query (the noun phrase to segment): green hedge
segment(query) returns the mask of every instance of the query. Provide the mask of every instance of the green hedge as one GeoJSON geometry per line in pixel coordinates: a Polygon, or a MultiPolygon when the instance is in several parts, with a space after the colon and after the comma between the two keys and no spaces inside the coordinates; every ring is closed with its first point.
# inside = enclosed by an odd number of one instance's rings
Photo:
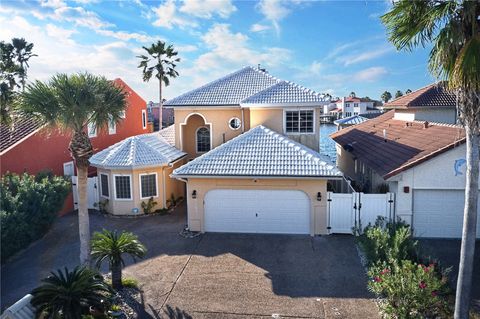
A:
{"type": "Polygon", "coordinates": [[[65,200],[71,189],[70,182],[62,177],[56,177],[47,173],[40,173],[36,176],[26,174],[20,175],[8,173],[2,177],[0,183],[0,197],[1,253],[2,263],[17,252],[43,236],[48,230],[56,218],[59,211],[63,206],[65,200]]]}

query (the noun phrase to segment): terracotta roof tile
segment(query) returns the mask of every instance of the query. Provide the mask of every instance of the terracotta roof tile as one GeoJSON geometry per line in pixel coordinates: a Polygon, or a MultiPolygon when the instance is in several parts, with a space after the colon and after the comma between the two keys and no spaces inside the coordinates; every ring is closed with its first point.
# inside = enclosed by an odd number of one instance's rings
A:
{"type": "Polygon", "coordinates": [[[455,94],[449,92],[439,84],[431,84],[427,86],[400,97],[385,104],[384,105],[385,108],[398,108],[421,107],[456,107],[456,98],[455,94]]]}
{"type": "Polygon", "coordinates": [[[0,125],[0,152],[3,152],[37,130],[42,127],[42,122],[34,117],[18,116],[14,117],[12,125],[8,126],[3,124],[0,125]]]}
{"type": "Polygon", "coordinates": [[[349,150],[352,154],[385,178],[393,176],[404,170],[414,166],[447,150],[466,141],[464,128],[455,125],[435,123],[428,123],[425,129],[426,122],[415,121],[410,122],[393,119],[394,111],[392,110],[378,117],[362,123],[342,130],[331,135],[332,139],[344,148],[349,150]],[[386,133],[386,142],[383,135],[384,129],[386,133]]]}

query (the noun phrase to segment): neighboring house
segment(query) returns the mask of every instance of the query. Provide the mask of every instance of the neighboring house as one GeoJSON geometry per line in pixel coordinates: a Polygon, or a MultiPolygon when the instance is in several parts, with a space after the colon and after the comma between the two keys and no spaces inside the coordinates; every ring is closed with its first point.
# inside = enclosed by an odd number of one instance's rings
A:
{"type": "Polygon", "coordinates": [[[323,234],[328,233],[326,192],[328,180],[342,179],[342,175],[329,160],[319,154],[319,115],[327,102],[324,96],[290,82],[279,80],[261,69],[246,67],[238,71],[168,101],[164,104],[173,108],[175,113],[175,144],[178,149],[188,154],[190,162],[173,171],[172,177],[185,182],[187,186],[188,225],[191,231],[212,232],[241,232],[323,234]]]}
{"type": "Polygon", "coordinates": [[[454,124],[457,123],[457,110],[456,105],[457,103],[455,94],[446,91],[440,82],[439,84],[432,84],[407,94],[387,103],[383,106],[385,110],[395,109],[395,119],[407,121],[411,121],[415,120],[446,123],[454,124]]]}
{"type": "MultiPolygon", "coordinates": [[[[147,104],[148,118],[149,116],[149,122],[152,122],[154,126],[154,131],[158,131],[159,129],[159,116],[160,110],[159,103],[155,103],[151,101],[147,104]]],[[[165,105],[162,109],[162,115],[163,121],[162,119],[163,124],[162,127],[167,127],[173,124],[174,122],[174,113],[173,109],[169,108],[166,108],[165,105]]]]}
{"type": "Polygon", "coordinates": [[[360,98],[353,96],[345,97],[333,101],[324,107],[324,114],[337,115],[338,118],[344,118],[362,114],[373,113],[380,113],[381,111],[376,107],[377,103],[376,101],[366,98],[360,98]]]}
{"type": "Polygon", "coordinates": [[[132,136],[95,154],[90,160],[90,164],[98,169],[100,199],[105,202],[105,207],[108,212],[118,215],[137,214],[142,213],[142,202],[147,202],[151,198],[157,203],[152,210],[168,207],[167,201],[171,196],[175,198],[184,197],[185,186],[182,182],[169,178],[172,171],[184,163],[183,159],[186,154],[175,148],[172,136],[173,126],[158,132],[132,136]]]}
{"type": "Polygon", "coordinates": [[[337,127],[337,131],[338,131],[344,128],[362,123],[372,118],[374,118],[382,114],[377,112],[376,112],[374,113],[369,113],[357,115],[336,120],[333,122],[337,127]]]}
{"type": "MultiPolygon", "coordinates": [[[[7,172],[35,174],[43,170],[50,170],[56,175],[75,175],[75,167],[68,148],[72,134],[47,127],[43,127],[39,121],[33,118],[15,118],[12,128],[1,124],[0,129],[0,158],[2,175],[7,172]]],[[[147,123],[146,102],[121,79],[115,79],[115,83],[124,88],[128,95],[127,100],[128,106],[122,119],[118,124],[112,123],[104,128],[98,128],[88,125],[88,134],[92,142],[95,151],[101,150],[126,138],[135,135],[147,133],[147,123]]],[[[72,209],[74,205],[70,197],[65,209],[72,209]]],[[[89,169],[89,175],[95,175],[95,168],[89,169]]]]}
{"type": "MultiPolygon", "coordinates": [[[[367,191],[376,191],[379,186],[387,184],[390,191],[396,194],[395,214],[412,225],[416,236],[423,237],[447,237],[456,238],[461,236],[462,228],[465,188],[465,131],[460,125],[404,120],[398,119],[397,111],[392,110],[376,118],[342,130],[331,135],[337,146],[337,164],[347,177],[353,180],[357,186],[367,191]]],[[[480,217],[476,228],[480,230],[480,217]]]]}

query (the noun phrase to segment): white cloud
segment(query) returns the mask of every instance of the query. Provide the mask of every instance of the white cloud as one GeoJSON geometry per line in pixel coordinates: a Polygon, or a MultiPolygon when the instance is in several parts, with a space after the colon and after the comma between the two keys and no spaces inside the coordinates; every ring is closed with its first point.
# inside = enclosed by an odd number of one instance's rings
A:
{"type": "Polygon", "coordinates": [[[101,29],[96,31],[98,32],[96,33],[106,36],[112,37],[124,41],[135,40],[142,43],[151,42],[155,40],[155,38],[144,34],[138,33],[132,33],[121,31],[114,31],[105,29],[101,29]]]}
{"type": "Polygon", "coordinates": [[[52,24],[47,24],[45,28],[46,31],[48,35],[49,36],[53,38],[57,39],[57,41],[64,42],[68,44],[71,44],[75,42],[69,38],[78,31],[74,30],[61,28],[52,24]]]}
{"type": "MultiPolygon", "coordinates": [[[[258,3],[257,7],[262,14],[263,14],[265,18],[271,22],[278,36],[280,32],[280,27],[279,22],[283,19],[290,14],[291,11],[289,7],[287,7],[287,2],[282,0],[262,0],[258,3]]],[[[291,5],[296,3],[290,2],[291,5]]]]}
{"type": "Polygon", "coordinates": [[[176,48],[176,50],[181,53],[186,52],[193,52],[198,50],[198,47],[194,45],[178,45],[174,47],[176,48]]]}
{"type": "Polygon", "coordinates": [[[371,67],[366,69],[356,72],[352,77],[353,80],[359,82],[373,82],[378,80],[389,73],[388,72],[385,67],[371,67]]]}
{"type": "Polygon", "coordinates": [[[179,10],[184,13],[197,17],[206,19],[210,19],[215,14],[223,18],[228,18],[231,14],[237,10],[230,0],[185,0],[179,10]]]}
{"type": "Polygon", "coordinates": [[[153,23],[154,26],[164,27],[170,29],[171,29],[175,26],[178,26],[182,28],[188,26],[193,27],[197,26],[196,22],[192,21],[192,20],[178,15],[177,12],[176,4],[174,0],[167,0],[166,2],[159,6],[153,9],[155,16],[155,20],[153,23]]]}
{"type": "Polygon", "coordinates": [[[370,49],[372,50],[358,52],[354,54],[350,54],[336,58],[338,59],[336,60],[342,63],[346,66],[370,60],[377,58],[394,51],[394,50],[393,46],[384,46],[386,47],[381,47],[374,49],[370,49]]]}
{"type": "Polygon", "coordinates": [[[266,31],[270,29],[271,29],[271,27],[267,25],[256,23],[257,24],[253,24],[250,29],[251,32],[261,32],[266,31]]]}

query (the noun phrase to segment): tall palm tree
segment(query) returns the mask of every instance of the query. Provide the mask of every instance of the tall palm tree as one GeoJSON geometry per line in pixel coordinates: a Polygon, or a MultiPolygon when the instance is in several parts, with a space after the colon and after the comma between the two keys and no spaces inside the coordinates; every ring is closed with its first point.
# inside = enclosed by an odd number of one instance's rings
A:
{"type": "Polygon", "coordinates": [[[442,1],[434,0],[414,1],[403,0],[394,2],[391,10],[381,17],[389,33],[389,40],[400,50],[405,50],[409,51],[416,47],[434,43],[429,58],[429,69],[436,77],[446,81],[447,88],[457,94],[460,119],[465,128],[466,134],[466,156],[467,164],[465,202],[459,270],[457,285],[455,311],[454,318],[468,318],[471,290],[476,233],[479,169],[480,119],[480,18],[480,2],[476,1],[446,0],[442,1]]]}
{"type": "Polygon", "coordinates": [[[19,70],[18,74],[23,91],[25,88],[27,74],[27,70],[29,66],[28,61],[31,57],[36,56],[32,51],[34,45],[33,43],[29,43],[23,38],[12,38],[12,44],[14,49],[15,55],[16,60],[19,66],[19,70]]]}
{"type": "Polygon", "coordinates": [[[38,81],[27,85],[25,91],[21,93],[18,102],[18,108],[20,112],[28,116],[36,116],[46,124],[61,128],[67,133],[72,133],[69,148],[72,157],[75,161],[77,169],[79,234],[80,240],[80,262],[88,265],[90,258],[90,239],[89,220],[87,204],[87,176],[89,164],[89,159],[93,154],[93,148],[87,133],[87,123],[92,123],[99,127],[107,126],[110,121],[118,121],[126,107],[126,95],[123,89],[103,77],[85,73],[73,74],[75,75],[58,74],[49,81],[45,83],[38,81]]]}
{"type": "Polygon", "coordinates": [[[144,245],[139,241],[137,236],[132,233],[123,231],[119,233],[116,231],[109,231],[104,229],[103,231],[94,233],[92,240],[92,250],[91,254],[96,263],[96,265],[99,269],[104,261],[108,261],[110,270],[112,274],[112,287],[117,290],[122,288],[122,268],[125,264],[123,257],[124,254],[130,255],[135,261],[138,258],[143,258],[147,251],[144,245]]]}
{"type": "Polygon", "coordinates": [[[158,79],[159,83],[159,129],[162,130],[163,113],[162,115],[163,108],[162,85],[168,86],[170,83],[170,79],[175,78],[180,74],[174,69],[180,60],[177,56],[178,52],[174,49],[173,45],[166,45],[166,43],[162,41],[157,41],[157,43],[153,43],[150,47],[142,47],[147,53],[147,55],[140,55],[136,57],[141,60],[138,67],[143,69],[143,81],[147,82],[154,76],[158,79]]]}
{"type": "Polygon", "coordinates": [[[83,314],[88,314],[90,305],[102,309],[102,300],[105,299],[105,294],[111,293],[111,288],[104,282],[102,277],[97,273],[85,267],[76,267],[73,271],[69,271],[66,267],[63,271],[51,272],[50,276],[42,280],[42,284],[31,292],[32,296],[31,304],[37,309],[37,318],[49,318],[80,319],[83,314]]]}
{"type": "Polygon", "coordinates": [[[389,101],[392,97],[391,93],[388,91],[384,91],[381,96],[382,101],[385,103],[389,101]]]}
{"type": "Polygon", "coordinates": [[[397,90],[395,94],[395,98],[399,98],[399,97],[403,96],[403,92],[399,90],[397,90]]]}

